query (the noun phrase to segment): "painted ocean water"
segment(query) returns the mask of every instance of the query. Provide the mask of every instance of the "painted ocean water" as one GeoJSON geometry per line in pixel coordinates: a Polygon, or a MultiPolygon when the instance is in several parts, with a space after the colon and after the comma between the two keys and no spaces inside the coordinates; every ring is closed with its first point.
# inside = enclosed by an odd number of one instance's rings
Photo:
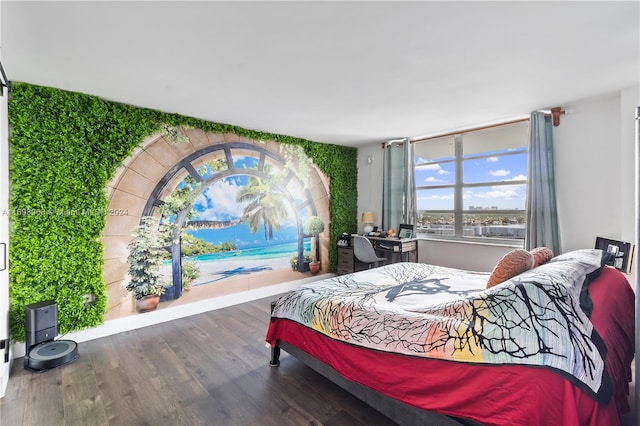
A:
{"type": "MultiPolygon", "coordinates": [[[[192,257],[194,259],[203,262],[226,260],[241,260],[239,259],[266,260],[280,258],[289,258],[297,252],[298,248],[297,242],[289,243],[250,248],[228,252],[215,253],[200,255],[192,257]]],[[[310,252],[310,241],[305,241],[304,245],[304,249],[306,252],[310,252]]]]}
{"type": "MultiPolygon", "coordinates": [[[[238,250],[232,251],[199,255],[192,258],[201,262],[212,262],[226,260],[257,260],[288,259],[298,252],[298,235],[296,226],[285,226],[274,232],[273,240],[264,240],[264,227],[260,227],[257,232],[252,233],[248,225],[244,224],[239,224],[233,227],[222,229],[209,229],[191,230],[185,231],[190,235],[213,244],[219,244],[229,241],[233,242],[238,250]]],[[[311,252],[311,239],[307,237],[304,241],[304,252],[311,252]]],[[[170,263],[170,260],[163,263],[170,263]]]]}

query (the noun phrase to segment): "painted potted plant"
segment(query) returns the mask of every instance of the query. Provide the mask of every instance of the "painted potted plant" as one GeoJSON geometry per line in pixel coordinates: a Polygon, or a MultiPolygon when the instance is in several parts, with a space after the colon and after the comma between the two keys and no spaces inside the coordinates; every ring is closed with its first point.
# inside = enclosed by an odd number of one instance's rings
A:
{"type": "Polygon", "coordinates": [[[150,217],[143,217],[140,223],[132,232],[132,239],[128,246],[129,250],[128,260],[130,280],[126,287],[127,290],[131,291],[136,299],[138,310],[144,312],[156,309],[161,295],[165,292],[165,288],[160,277],[160,269],[164,247],[164,241],[159,228],[157,219],[150,217]]]}
{"type": "Polygon", "coordinates": [[[182,282],[182,286],[183,290],[187,291],[191,290],[192,286],[194,280],[200,276],[200,269],[199,264],[195,261],[189,258],[184,258],[181,264],[182,282]]]}
{"type": "Polygon", "coordinates": [[[307,220],[305,224],[305,234],[314,236],[313,242],[314,246],[312,249],[313,258],[310,264],[310,271],[313,276],[318,273],[320,268],[319,253],[319,233],[323,232],[325,228],[324,222],[320,217],[316,216],[310,216],[307,220]]]}
{"type": "Polygon", "coordinates": [[[303,256],[303,268],[299,270],[298,258],[298,254],[294,254],[290,259],[290,264],[293,272],[294,271],[298,271],[305,272],[309,270],[307,267],[305,270],[304,264],[309,265],[312,259],[310,253],[304,251],[303,256]]]}

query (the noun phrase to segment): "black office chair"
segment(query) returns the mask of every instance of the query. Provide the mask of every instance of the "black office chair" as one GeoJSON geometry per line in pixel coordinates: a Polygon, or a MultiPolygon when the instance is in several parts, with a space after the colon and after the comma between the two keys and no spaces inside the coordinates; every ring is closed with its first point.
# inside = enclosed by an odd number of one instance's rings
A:
{"type": "Polygon", "coordinates": [[[353,235],[353,245],[354,255],[359,261],[367,264],[370,270],[372,264],[375,264],[375,267],[377,267],[379,262],[383,261],[388,259],[384,257],[378,257],[371,243],[367,238],[361,236],[353,235]]]}

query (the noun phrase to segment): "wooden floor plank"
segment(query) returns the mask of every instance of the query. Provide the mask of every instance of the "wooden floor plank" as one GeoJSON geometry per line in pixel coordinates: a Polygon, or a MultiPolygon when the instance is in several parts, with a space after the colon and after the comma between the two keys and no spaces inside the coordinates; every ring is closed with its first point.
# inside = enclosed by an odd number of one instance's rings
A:
{"type": "Polygon", "coordinates": [[[66,425],[108,425],[108,420],[101,396],[99,393],[95,373],[90,357],[81,355],[74,363],[73,367],[65,366],[61,368],[62,389],[64,409],[64,417],[66,425]]]}
{"type": "Polygon", "coordinates": [[[174,387],[167,381],[163,371],[153,362],[158,355],[156,345],[166,344],[161,333],[153,334],[146,330],[142,330],[136,334],[137,339],[132,339],[127,336],[114,335],[113,339],[118,347],[124,347],[128,349],[120,352],[124,373],[129,379],[136,393],[137,399],[146,411],[155,413],[158,423],[165,424],[183,424],[188,417],[183,408],[174,387]]]}
{"type": "Polygon", "coordinates": [[[270,352],[265,346],[271,303],[275,296],[78,344],[81,358],[69,364],[40,374],[23,370],[22,359],[14,360],[6,396],[0,401],[0,425],[25,425],[102,426],[157,425],[284,426],[311,425],[344,426],[388,426],[394,424],[374,410],[284,352],[281,357],[281,367],[268,367],[270,352]]]}
{"type": "Polygon", "coordinates": [[[25,414],[24,412],[27,408],[27,393],[29,389],[28,384],[28,372],[23,367],[22,359],[13,362],[10,373],[10,379],[7,386],[5,397],[0,399],[0,425],[21,425],[25,414]]]}
{"type": "Polygon", "coordinates": [[[64,412],[61,388],[61,370],[71,365],[67,365],[62,367],[39,373],[32,373],[28,379],[27,404],[27,408],[24,412],[24,424],[62,424],[64,421],[64,412]],[[39,409],[35,410],[30,408],[37,405],[39,409]]]}
{"type": "Polygon", "coordinates": [[[157,340],[146,344],[149,351],[149,359],[171,389],[176,400],[181,406],[186,407],[198,401],[211,397],[194,374],[191,369],[186,366],[181,358],[173,351],[168,343],[162,339],[155,339],[157,340]]]}

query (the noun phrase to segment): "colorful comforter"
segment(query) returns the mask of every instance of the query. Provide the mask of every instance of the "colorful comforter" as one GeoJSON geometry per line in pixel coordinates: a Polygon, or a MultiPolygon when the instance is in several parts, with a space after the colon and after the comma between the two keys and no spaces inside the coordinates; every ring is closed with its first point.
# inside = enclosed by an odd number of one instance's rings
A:
{"type": "Polygon", "coordinates": [[[578,250],[554,258],[549,262],[490,289],[484,289],[489,275],[425,264],[399,263],[358,273],[326,279],[302,286],[279,299],[271,316],[297,322],[333,339],[366,348],[418,357],[434,358],[458,362],[487,364],[528,365],[555,369],[605,403],[611,396],[611,386],[604,365],[605,347],[579,303],[583,287],[602,267],[602,250],[578,250]]]}

